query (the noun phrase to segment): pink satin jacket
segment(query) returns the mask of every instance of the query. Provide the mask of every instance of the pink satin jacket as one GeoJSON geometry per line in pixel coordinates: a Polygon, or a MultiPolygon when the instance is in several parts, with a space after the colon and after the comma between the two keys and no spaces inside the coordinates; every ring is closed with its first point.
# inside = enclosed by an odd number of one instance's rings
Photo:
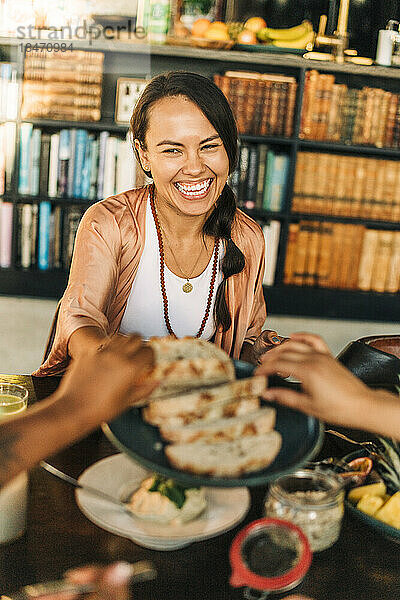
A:
{"type": "MultiPolygon", "coordinates": [[[[62,374],[69,363],[68,342],[73,331],[85,326],[95,326],[109,336],[118,332],[144,246],[146,204],[149,191],[147,187],[127,191],[94,204],[86,211],[78,228],[68,284],[61,301],[58,314],[53,325],[54,338],[50,352],[43,363],[32,375],[39,376],[62,374]]],[[[252,344],[261,331],[266,318],[266,310],[262,287],[264,273],[265,245],[262,231],[258,224],[238,209],[232,228],[232,239],[245,255],[246,263],[242,272],[229,278],[227,282],[227,300],[232,319],[231,327],[224,333],[220,328],[216,331],[215,342],[233,357],[238,360],[244,340],[252,344]]]]}

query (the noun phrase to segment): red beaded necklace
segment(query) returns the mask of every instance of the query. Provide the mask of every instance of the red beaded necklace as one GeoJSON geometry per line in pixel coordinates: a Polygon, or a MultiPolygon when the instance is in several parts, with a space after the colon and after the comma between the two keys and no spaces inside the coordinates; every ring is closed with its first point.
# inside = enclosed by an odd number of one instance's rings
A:
{"type": "MultiPolygon", "coordinates": [[[[170,335],[177,337],[172,328],[170,323],[168,309],[168,300],[166,292],[165,278],[164,269],[165,265],[164,256],[164,247],[161,229],[155,206],[154,193],[154,185],[152,185],[150,189],[150,205],[155,224],[157,234],[160,258],[160,284],[163,302],[163,308],[165,324],[170,335]]],[[[214,258],[209,292],[204,316],[195,338],[199,338],[202,334],[209,316],[214,289],[217,272],[219,248],[219,239],[217,238],[214,245],[214,258]]]]}

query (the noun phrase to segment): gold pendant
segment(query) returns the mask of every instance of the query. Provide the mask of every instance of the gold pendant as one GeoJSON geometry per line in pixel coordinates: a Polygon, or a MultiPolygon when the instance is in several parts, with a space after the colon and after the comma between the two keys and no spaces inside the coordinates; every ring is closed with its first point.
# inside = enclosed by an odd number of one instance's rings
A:
{"type": "Polygon", "coordinates": [[[183,291],[186,293],[190,293],[193,289],[193,287],[191,283],[190,283],[188,279],[187,281],[182,287],[183,291]]]}

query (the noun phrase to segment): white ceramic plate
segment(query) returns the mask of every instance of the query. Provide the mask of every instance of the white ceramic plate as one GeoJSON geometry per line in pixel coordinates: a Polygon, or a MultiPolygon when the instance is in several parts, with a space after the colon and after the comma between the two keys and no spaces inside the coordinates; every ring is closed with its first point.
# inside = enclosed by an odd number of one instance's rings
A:
{"type": "MultiPolygon", "coordinates": [[[[248,511],[250,503],[250,495],[248,489],[244,487],[227,489],[207,487],[205,491],[207,499],[207,508],[199,517],[192,521],[178,525],[166,525],[145,521],[125,513],[121,509],[82,490],[76,490],[77,503],[83,514],[97,525],[113,533],[126,537],[143,546],[161,550],[176,549],[220,534],[232,528],[242,520],[248,511]]],[[[95,463],[81,474],[79,482],[101,490],[114,497],[120,499],[139,487],[140,483],[151,473],[124,454],[116,454],[95,463]]]]}

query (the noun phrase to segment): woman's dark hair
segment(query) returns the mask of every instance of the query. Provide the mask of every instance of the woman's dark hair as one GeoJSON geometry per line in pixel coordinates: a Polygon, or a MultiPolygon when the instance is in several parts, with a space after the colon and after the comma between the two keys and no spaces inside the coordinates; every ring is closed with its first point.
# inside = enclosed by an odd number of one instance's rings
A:
{"type": "MultiPolygon", "coordinates": [[[[146,148],[145,137],[148,129],[149,111],[154,103],[166,97],[184,96],[196,104],[216,130],[221,138],[229,159],[229,173],[232,173],[236,166],[238,157],[238,134],[235,119],[229,104],[223,93],[210,79],[195,73],[178,71],[161,74],[153,78],[145,88],[134,109],[130,123],[130,129],[133,142],[136,138],[142,147],[146,148]]],[[[229,277],[242,271],[245,265],[244,255],[231,239],[231,229],[236,211],[236,202],[235,197],[229,185],[225,184],[214,210],[204,224],[202,234],[225,239],[225,254],[222,264],[223,280],[217,290],[214,311],[214,316],[217,327],[221,325],[224,332],[228,330],[232,321],[226,301],[226,282],[229,277]]],[[[140,165],[141,164],[137,149],[133,146],[140,165]]]]}

